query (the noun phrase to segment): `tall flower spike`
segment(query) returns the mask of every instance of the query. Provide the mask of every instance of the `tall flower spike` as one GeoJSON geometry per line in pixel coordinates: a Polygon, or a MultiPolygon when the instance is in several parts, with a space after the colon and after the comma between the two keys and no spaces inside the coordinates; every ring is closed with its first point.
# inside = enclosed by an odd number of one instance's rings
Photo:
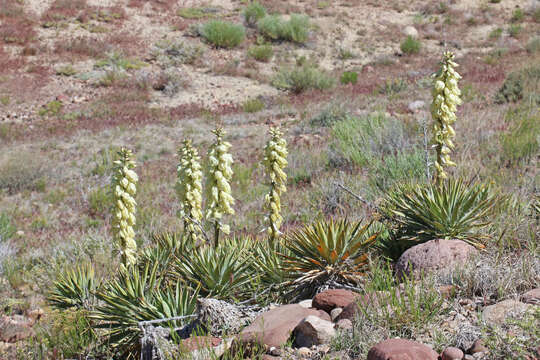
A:
{"type": "Polygon", "coordinates": [[[453,53],[448,51],[444,53],[440,71],[435,75],[433,91],[433,101],[431,105],[431,113],[434,120],[434,129],[433,146],[436,150],[435,173],[435,182],[439,183],[448,177],[444,169],[448,166],[455,166],[456,164],[450,160],[450,154],[454,147],[452,140],[455,136],[455,132],[452,126],[456,119],[457,106],[461,104],[461,93],[458,87],[458,82],[461,77],[454,69],[459,66],[453,61],[454,57],[453,53]]]}
{"type": "Polygon", "coordinates": [[[233,163],[233,158],[228,152],[232,145],[222,139],[225,134],[224,129],[218,128],[211,132],[216,136],[215,142],[211,146],[208,153],[208,165],[207,192],[208,206],[206,218],[214,223],[214,240],[217,247],[219,239],[219,231],[229,235],[230,227],[222,222],[223,215],[236,213],[232,207],[236,201],[232,198],[230,183],[233,175],[233,171],[231,167],[233,163]]]}
{"type": "Polygon", "coordinates": [[[137,246],[135,240],[135,234],[133,227],[136,221],[135,215],[136,211],[136,203],[134,199],[136,192],[136,184],[138,181],[138,176],[133,170],[136,165],[132,159],[133,155],[130,150],[123,148],[118,152],[118,159],[114,161],[113,188],[115,200],[115,208],[113,216],[112,227],[113,235],[120,252],[122,264],[126,267],[136,262],[136,254],[137,246]]]}
{"type": "Polygon", "coordinates": [[[200,158],[197,151],[192,145],[191,140],[184,140],[183,147],[178,151],[179,159],[179,164],[177,170],[177,178],[176,189],[178,197],[180,201],[181,210],[180,214],[184,221],[184,230],[188,239],[194,243],[197,241],[201,233],[202,207],[202,174],[200,162],[200,158]]]}
{"type": "Polygon", "coordinates": [[[286,159],[288,154],[287,145],[282,133],[278,128],[272,128],[269,130],[270,138],[264,149],[265,156],[263,162],[270,180],[270,191],[265,197],[264,206],[266,211],[268,211],[268,216],[266,219],[271,240],[275,240],[280,234],[279,229],[283,221],[281,214],[281,204],[280,200],[282,193],[286,192],[286,186],[287,176],[284,170],[288,163],[286,159]]]}

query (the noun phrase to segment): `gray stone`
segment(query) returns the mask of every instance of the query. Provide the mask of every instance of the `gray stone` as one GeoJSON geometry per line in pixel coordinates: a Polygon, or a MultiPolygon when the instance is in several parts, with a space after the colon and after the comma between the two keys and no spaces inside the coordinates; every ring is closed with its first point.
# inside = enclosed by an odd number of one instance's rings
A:
{"type": "Polygon", "coordinates": [[[531,305],[527,304],[514,300],[505,300],[500,302],[493,305],[487,306],[483,311],[483,318],[487,323],[496,324],[500,325],[504,323],[507,318],[514,316],[518,316],[522,314],[529,309],[531,305]]]}
{"type": "Polygon", "coordinates": [[[410,36],[414,38],[418,38],[418,32],[415,27],[409,25],[404,28],[403,31],[402,31],[405,36],[410,36]]]}
{"type": "Polygon", "coordinates": [[[416,112],[425,107],[425,102],[421,100],[417,100],[408,104],[408,107],[409,111],[414,112],[416,112]]]}
{"type": "Polygon", "coordinates": [[[343,312],[343,308],[339,307],[332,309],[332,311],[330,313],[332,321],[335,321],[338,316],[343,312]]]}
{"type": "Polygon", "coordinates": [[[531,304],[535,304],[540,305],[540,288],[536,288],[529,291],[525,293],[521,296],[521,301],[525,303],[531,304]]]}
{"type": "Polygon", "coordinates": [[[295,345],[299,347],[310,347],[314,345],[328,344],[336,334],[333,323],[312,315],[307,317],[295,327],[293,333],[295,337],[295,345]]]}

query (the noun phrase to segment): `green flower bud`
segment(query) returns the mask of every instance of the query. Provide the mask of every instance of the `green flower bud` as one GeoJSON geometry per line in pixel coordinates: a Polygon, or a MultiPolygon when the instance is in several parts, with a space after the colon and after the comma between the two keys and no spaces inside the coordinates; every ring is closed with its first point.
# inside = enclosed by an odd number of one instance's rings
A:
{"type": "Polygon", "coordinates": [[[188,238],[192,241],[196,241],[201,233],[200,225],[202,218],[202,168],[200,164],[200,158],[197,151],[192,145],[191,140],[184,140],[182,148],[178,151],[179,159],[179,164],[177,168],[177,178],[176,189],[180,202],[180,214],[184,220],[184,230],[188,238]]]}
{"type": "Polygon", "coordinates": [[[112,224],[112,229],[114,238],[121,255],[122,265],[127,266],[136,262],[136,254],[137,246],[135,240],[135,234],[133,227],[136,221],[135,215],[136,211],[136,202],[132,196],[136,193],[136,184],[138,180],[138,176],[132,169],[136,166],[132,158],[133,156],[130,150],[123,148],[118,152],[118,158],[114,163],[113,185],[116,208],[113,213],[112,224]]]}
{"type": "Polygon", "coordinates": [[[278,128],[269,128],[270,139],[264,149],[265,156],[263,162],[270,180],[270,192],[265,196],[264,209],[270,213],[266,219],[268,225],[267,229],[273,241],[280,234],[279,229],[283,221],[281,214],[281,205],[280,198],[282,193],[286,192],[286,186],[287,176],[283,170],[288,164],[286,158],[288,154],[287,145],[282,133],[278,128]]]}
{"type": "Polygon", "coordinates": [[[457,108],[462,102],[460,97],[461,93],[458,87],[458,81],[462,77],[453,69],[458,66],[453,60],[455,55],[450,52],[445,52],[443,58],[440,71],[435,76],[433,88],[433,100],[431,106],[431,113],[434,121],[433,130],[433,143],[437,153],[435,163],[435,167],[436,173],[435,178],[436,182],[448,178],[444,167],[451,166],[457,165],[450,160],[449,154],[454,147],[452,140],[455,136],[455,132],[451,125],[456,121],[456,114],[457,108]]]}

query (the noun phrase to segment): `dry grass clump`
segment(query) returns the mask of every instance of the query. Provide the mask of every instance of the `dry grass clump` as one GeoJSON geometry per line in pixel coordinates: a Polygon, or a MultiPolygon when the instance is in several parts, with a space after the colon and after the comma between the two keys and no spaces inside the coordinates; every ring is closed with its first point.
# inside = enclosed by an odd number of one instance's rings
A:
{"type": "Polygon", "coordinates": [[[26,190],[32,191],[37,190],[43,190],[45,186],[46,167],[43,163],[42,159],[34,154],[27,152],[14,154],[0,162],[0,190],[7,192],[9,194],[14,194],[26,190]]]}

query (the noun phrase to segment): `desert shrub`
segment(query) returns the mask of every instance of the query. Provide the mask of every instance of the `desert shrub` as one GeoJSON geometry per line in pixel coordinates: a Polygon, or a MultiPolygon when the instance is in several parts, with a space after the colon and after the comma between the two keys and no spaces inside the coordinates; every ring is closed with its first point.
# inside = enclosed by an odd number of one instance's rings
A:
{"type": "Polygon", "coordinates": [[[489,237],[481,232],[490,224],[490,219],[494,212],[498,197],[494,194],[490,186],[482,184],[468,184],[460,180],[449,180],[441,185],[426,184],[417,185],[400,184],[387,194],[383,206],[383,210],[395,225],[395,233],[389,244],[389,252],[392,256],[414,245],[435,239],[461,239],[477,247],[484,248],[482,242],[489,237]]]}
{"type": "Polygon", "coordinates": [[[257,26],[262,35],[272,40],[282,40],[300,43],[304,43],[307,41],[310,27],[310,20],[307,15],[292,14],[289,20],[285,21],[279,15],[268,15],[258,21],[257,26]]]}
{"type": "Polygon", "coordinates": [[[524,13],[522,9],[518,8],[512,12],[511,21],[514,22],[520,22],[522,21],[524,17],[524,13]]]}
{"type": "Polygon", "coordinates": [[[313,126],[330,127],[337,122],[345,120],[349,114],[349,113],[343,104],[333,103],[323,108],[317,115],[310,119],[310,125],[313,126]]]}
{"type": "Polygon", "coordinates": [[[384,94],[388,96],[392,96],[403,91],[407,89],[408,85],[406,80],[399,78],[395,79],[389,79],[384,82],[384,84],[379,86],[377,90],[380,94],[384,94]]]}
{"type": "Polygon", "coordinates": [[[353,71],[347,71],[343,73],[340,79],[340,82],[343,84],[356,84],[358,79],[358,73],[353,71]]]}
{"type": "Polygon", "coordinates": [[[334,78],[314,65],[308,64],[303,64],[305,65],[294,67],[293,69],[283,68],[276,74],[272,82],[272,83],[276,88],[289,91],[298,94],[308,90],[325,90],[334,86],[335,82],[334,78]]]}
{"type": "Polygon", "coordinates": [[[369,176],[369,184],[375,189],[385,192],[398,182],[406,179],[410,181],[416,181],[423,178],[425,174],[426,164],[425,153],[420,148],[416,148],[409,152],[401,152],[372,163],[371,169],[369,176]]]}
{"type": "Polygon", "coordinates": [[[539,150],[540,132],[540,121],[538,120],[539,112],[531,108],[525,107],[511,110],[507,113],[506,122],[509,123],[509,131],[501,135],[501,139],[503,150],[503,158],[513,163],[522,160],[527,162],[537,156],[539,150]]]}
{"type": "Polygon", "coordinates": [[[536,37],[531,38],[528,42],[526,46],[527,51],[530,53],[535,53],[540,52],[540,37],[536,36],[536,37]]]}
{"type": "Polygon", "coordinates": [[[200,32],[201,36],[212,45],[223,48],[231,48],[235,47],[244,41],[245,35],[245,30],[243,26],[220,20],[213,20],[206,23],[201,27],[200,32]]]}
{"type": "Polygon", "coordinates": [[[257,1],[253,1],[255,2],[252,2],[245,8],[243,13],[246,23],[251,26],[256,24],[258,20],[259,20],[266,16],[266,8],[257,1]]]}
{"type": "Polygon", "coordinates": [[[72,76],[76,74],[77,74],[77,72],[73,67],[72,65],[66,65],[60,67],[56,70],[56,74],[58,75],[65,76],[72,76]]]}
{"type": "Polygon", "coordinates": [[[264,44],[262,45],[255,45],[249,48],[248,51],[248,55],[258,61],[264,62],[268,62],[273,56],[274,51],[273,50],[272,46],[269,44],[264,44]]]}
{"type": "Polygon", "coordinates": [[[330,220],[316,222],[286,236],[284,245],[290,254],[284,256],[284,268],[292,290],[285,296],[304,299],[315,295],[321,287],[333,284],[358,285],[362,279],[360,275],[367,266],[368,262],[367,252],[376,240],[377,234],[369,234],[370,223],[362,224],[362,222],[352,223],[343,220],[339,221],[330,220]]]}
{"type": "Polygon", "coordinates": [[[401,43],[400,48],[403,53],[408,55],[412,54],[416,54],[420,52],[421,46],[421,42],[410,35],[401,43]]]}
{"type": "Polygon", "coordinates": [[[538,95],[540,90],[540,66],[533,66],[509,73],[502,86],[495,95],[495,102],[500,103],[515,102],[524,99],[538,103],[540,103],[540,96],[538,95]]]}
{"type": "Polygon", "coordinates": [[[503,30],[502,28],[497,28],[493,30],[489,33],[489,39],[496,40],[500,38],[502,36],[503,30]]]}
{"type": "Polygon", "coordinates": [[[161,71],[153,81],[152,86],[153,90],[162,91],[166,95],[171,97],[189,86],[189,80],[181,70],[171,67],[161,71]]]}
{"type": "Polygon", "coordinates": [[[53,100],[48,103],[40,109],[38,110],[38,114],[43,117],[46,116],[55,116],[59,114],[63,107],[63,106],[62,102],[55,100],[53,100]]]}
{"type": "Polygon", "coordinates": [[[539,23],[540,21],[540,7],[538,7],[532,12],[532,16],[535,22],[539,23]]]}
{"type": "Polygon", "coordinates": [[[27,190],[31,191],[40,190],[44,187],[45,168],[41,159],[33,154],[25,152],[21,152],[12,155],[6,160],[0,164],[0,190],[6,191],[11,194],[13,194],[27,190]]]}
{"type": "Polygon", "coordinates": [[[522,26],[518,24],[513,24],[509,26],[507,30],[509,35],[512,37],[518,37],[522,30],[522,26]]]}
{"type": "Polygon", "coordinates": [[[260,111],[264,109],[265,105],[260,99],[252,99],[245,101],[242,107],[244,112],[249,113],[255,113],[260,111]]]}
{"type": "Polygon", "coordinates": [[[14,234],[16,230],[12,223],[11,217],[5,213],[0,213],[0,243],[9,240],[14,234]]]}
{"type": "Polygon", "coordinates": [[[218,12],[218,8],[206,7],[188,7],[186,8],[181,8],[177,11],[177,15],[183,18],[188,19],[194,19],[211,18],[216,16],[216,12],[218,12]]]}
{"type": "Polygon", "coordinates": [[[183,64],[193,64],[199,60],[205,51],[202,46],[195,44],[191,44],[187,42],[167,40],[158,41],[152,48],[151,52],[153,56],[158,62],[162,68],[167,68],[171,66],[177,66],[183,64]]]}

